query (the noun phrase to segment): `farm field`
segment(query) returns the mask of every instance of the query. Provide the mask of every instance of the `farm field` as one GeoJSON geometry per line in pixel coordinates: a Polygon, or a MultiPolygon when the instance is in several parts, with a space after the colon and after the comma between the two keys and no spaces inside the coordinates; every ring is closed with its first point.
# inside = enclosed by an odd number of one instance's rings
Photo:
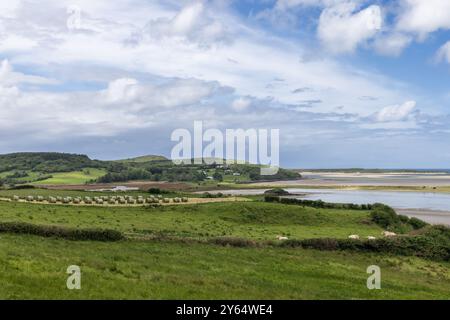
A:
{"type": "MultiPolygon", "coordinates": [[[[383,253],[346,251],[320,251],[313,249],[291,248],[279,246],[282,242],[276,239],[281,235],[293,240],[325,238],[346,239],[351,234],[381,238],[382,228],[371,220],[369,210],[331,209],[263,202],[260,197],[248,197],[246,202],[227,202],[230,198],[203,198],[219,202],[152,207],[148,206],[111,207],[44,204],[13,201],[0,201],[0,224],[25,223],[44,228],[56,227],[83,230],[95,228],[119,231],[125,236],[124,240],[113,242],[70,240],[61,238],[37,236],[23,233],[0,232],[0,299],[315,299],[450,299],[450,262],[383,253]],[[79,265],[82,271],[82,289],[73,291],[66,289],[66,270],[69,265],[79,265]],[[367,290],[367,267],[374,264],[382,267],[382,290],[367,290]],[[221,238],[274,244],[238,247],[214,241],[221,238]]],[[[16,193],[50,196],[92,196],[118,194],[110,192],[73,191],[31,189],[27,190],[1,190],[0,197],[10,197],[16,193]]],[[[149,196],[140,190],[128,194],[149,196]]]]}
{"type": "Polygon", "coordinates": [[[136,207],[110,207],[34,204],[15,202],[1,202],[0,222],[25,222],[42,225],[54,225],[78,228],[86,228],[93,227],[117,230],[131,235],[138,236],[160,235],[195,238],[202,238],[223,236],[240,237],[256,240],[275,240],[277,235],[283,235],[298,239],[326,237],[346,238],[348,235],[356,233],[364,237],[381,235],[382,228],[370,221],[367,211],[321,209],[259,202],[231,202],[198,204],[174,205],[153,208],[140,206],[136,207]]]}
{"type": "Polygon", "coordinates": [[[83,184],[89,181],[94,180],[106,174],[106,170],[99,169],[93,168],[88,168],[81,171],[63,172],[55,173],[51,173],[52,178],[47,179],[34,182],[31,184],[38,185],[45,185],[49,184],[53,185],[68,184],[83,184]]]}
{"type": "Polygon", "coordinates": [[[9,235],[2,234],[0,244],[0,298],[7,299],[226,299],[448,299],[450,290],[450,265],[446,263],[431,262],[415,258],[389,257],[378,255],[323,252],[312,250],[269,248],[232,248],[209,245],[135,241],[124,241],[115,243],[81,242],[25,236],[9,235]],[[366,285],[366,267],[373,264],[379,265],[383,271],[382,290],[367,290],[366,285]],[[73,264],[79,265],[82,271],[81,290],[66,290],[66,267],[73,264]]]}

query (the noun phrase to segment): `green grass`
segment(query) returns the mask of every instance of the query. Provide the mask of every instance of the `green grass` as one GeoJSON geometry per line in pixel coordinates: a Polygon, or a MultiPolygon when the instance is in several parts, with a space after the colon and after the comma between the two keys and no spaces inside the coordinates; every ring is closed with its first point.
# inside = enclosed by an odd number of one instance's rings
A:
{"type": "Polygon", "coordinates": [[[212,237],[227,236],[240,237],[258,240],[275,240],[277,235],[285,235],[293,239],[299,239],[325,237],[345,238],[352,234],[358,234],[363,237],[380,235],[382,229],[370,221],[368,211],[318,209],[306,207],[259,202],[237,202],[174,206],[165,206],[158,208],[134,207],[100,207],[33,204],[14,202],[2,202],[0,206],[0,222],[25,222],[46,225],[57,225],[77,228],[103,228],[112,229],[139,236],[161,234],[170,236],[187,237],[202,239],[212,237]]]}
{"type": "Polygon", "coordinates": [[[269,248],[233,248],[199,244],[191,244],[127,241],[115,243],[80,242],[34,237],[1,234],[0,239],[0,299],[295,299],[448,299],[450,295],[450,264],[433,262],[412,258],[389,257],[372,254],[355,254],[339,252],[323,252],[312,250],[269,248]],[[366,267],[374,264],[381,267],[381,290],[368,290],[366,286],[366,267]],[[78,265],[81,269],[81,290],[67,290],[66,285],[67,275],[66,270],[69,265],[78,265]]]}
{"type": "Polygon", "coordinates": [[[35,182],[32,184],[41,185],[50,184],[54,185],[73,184],[83,184],[91,180],[94,180],[106,174],[106,171],[102,169],[88,168],[81,171],[66,172],[56,173],[51,173],[52,177],[48,179],[35,182]]]}

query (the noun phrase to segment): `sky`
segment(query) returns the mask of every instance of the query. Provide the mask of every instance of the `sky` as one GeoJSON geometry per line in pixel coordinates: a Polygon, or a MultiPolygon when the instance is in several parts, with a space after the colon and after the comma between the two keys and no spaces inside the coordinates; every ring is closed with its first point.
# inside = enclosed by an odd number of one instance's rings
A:
{"type": "Polygon", "coordinates": [[[95,159],[117,159],[149,154],[170,155],[174,143],[170,138],[172,132],[179,128],[193,129],[193,121],[203,121],[204,128],[231,129],[280,129],[280,162],[282,166],[294,168],[450,168],[450,0],[239,0],[164,0],[38,0],[9,0],[0,2],[0,153],[28,151],[54,151],[86,154],[95,159]]]}

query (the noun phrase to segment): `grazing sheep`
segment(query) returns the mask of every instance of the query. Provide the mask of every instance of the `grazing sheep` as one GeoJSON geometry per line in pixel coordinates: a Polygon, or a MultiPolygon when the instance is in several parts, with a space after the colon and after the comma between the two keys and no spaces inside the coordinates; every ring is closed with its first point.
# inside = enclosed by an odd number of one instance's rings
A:
{"type": "Polygon", "coordinates": [[[19,196],[14,195],[13,198],[14,201],[18,201],[20,199],[19,196]]]}
{"type": "Polygon", "coordinates": [[[395,237],[397,234],[393,232],[385,231],[383,231],[382,234],[383,236],[388,237],[395,237]]]}
{"type": "Polygon", "coordinates": [[[275,238],[277,238],[277,240],[282,241],[288,240],[288,237],[279,235],[275,238]]]}
{"type": "Polygon", "coordinates": [[[63,200],[64,199],[60,196],[57,196],[56,198],[58,202],[62,202],[63,200]]]}
{"type": "Polygon", "coordinates": [[[126,204],[127,200],[124,198],[120,198],[119,200],[119,204],[126,204]]]}
{"type": "Polygon", "coordinates": [[[32,196],[27,196],[27,200],[30,201],[34,201],[34,197],[32,196]]]}
{"type": "Polygon", "coordinates": [[[101,205],[104,203],[103,199],[98,198],[96,201],[97,204],[101,204],[101,205]]]}
{"type": "Polygon", "coordinates": [[[116,204],[116,200],[111,198],[109,201],[109,204],[116,204]]]}
{"type": "Polygon", "coordinates": [[[138,204],[144,204],[145,202],[146,201],[142,198],[138,198],[137,201],[138,204]]]}
{"type": "Polygon", "coordinates": [[[129,199],[128,197],[127,203],[130,204],[135,204],[135,200],[134,199],[130,197],[129,199]]]}
{"type": "Polygon", "coordinates": [[[56,203],[57,201],[57,199],[53,197],[49,197],[49,203],[56,203]]]}
{"type": "Polygon", "coordinates": [[[354,240],[360,239],[359,235],[351,235],[347,238],[352,239],[356,239],[354,240]]]}
{"type": "Polygon", "coordinates": [[[182,202],[187,202],[190,200],[186,197],[183,197],[182,200],[182,202]]]}
{"type": "Polygon", "coordinates": [[[368,236],[367,239],[370,240],[376,240],[376,237],[370,236],[368,236]]]}
{"type": "Polygon", "coordinates": [[[170,203],[170,199],[169,198],[165,198],[161,201],[163,201],[163,203],[170,203]]]}
{"type": "Polygon", "coordinates": [[[79,198],[75,198],[74,200],[73,198],[73,203],[75,204],[79,204],[80,203],[80,199],[79,198]]]}

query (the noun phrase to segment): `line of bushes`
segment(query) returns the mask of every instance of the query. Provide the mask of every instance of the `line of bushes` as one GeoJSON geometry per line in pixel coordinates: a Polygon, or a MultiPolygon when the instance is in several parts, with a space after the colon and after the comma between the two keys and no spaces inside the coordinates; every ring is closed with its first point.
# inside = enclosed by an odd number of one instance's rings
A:
{"type": "Polygon", "coordinates": [[[277,202],[285,204],[291,204],[312,207],[316,208],[339,209],[363,210],[372,210],[372,204],[365,204],[341,203],[335,203],[325,202],[321,200],[309,200],[276,196],[272,195],[266,195],[264,198],[265,202],[277,202]]]}
{"type": "Polygon", "coordinates": [[[346,239],[324,238],[294,240],[287,240],[282,242],[268,241],[259,242],[243,238],[235,237],[221,237],[208,239],[206,242],[210,244],[233,247],[247,247],[249,248],[269,246],[287,248],[293,248],[312,249],[326,251],[351,251],[381,253],[408,256],[415,256],[428,259],[450,261],[450,228],[443,226],[433,226],[426,228],[421,234],[412,236],[401,236],[393,238],[383,238],[372,240],[360,240],[346,239]]]}
{"type": "Polygon", "coordinates": [[[123,235],[120,231],[105,229],[78,229],[55,226],[37,225],[19,222],[2,222],[0,225],[0,232],[9,233],[35,235],[45,237],[53,237],[66,239],[84,241],[86,240],[112,242],[110,241],[118,241],[124,239],[123,235]]]}
{"type": "Polygon", "coordinates": [[[403,236],[392,238],[382,238],[374,240],[364,240],[364,241],[348,239],[332,239],[326,238],[295,240],[288,240],[280,244],[281,247],[300,248],[322,250],[346,250],[364,252],[371,252],[384,253],[408,256],[415,256],[428,259],[450,261],[450,229],[442,226],[435,226],[430,228],[429,233],[417,236],[403,236]]]}
{"type": "Polygon", "coordinates": [[[387,230],[394,231],[398,233],[404,233],[423,228],[429,224],[419,219],[414,217],[410,218],[406,216],[397,214],[394,209],[384,204],[377,203],[372,205],[370,216],[372,221],[381,227],[387,230]]]}

